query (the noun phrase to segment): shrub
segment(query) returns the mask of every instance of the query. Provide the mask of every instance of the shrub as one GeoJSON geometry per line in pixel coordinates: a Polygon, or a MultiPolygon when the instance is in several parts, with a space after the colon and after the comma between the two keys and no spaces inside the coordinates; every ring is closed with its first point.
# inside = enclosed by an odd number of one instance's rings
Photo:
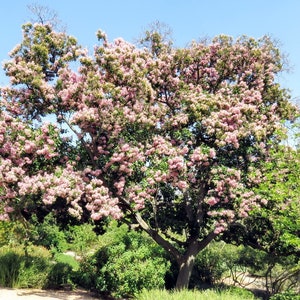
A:
{"type": "Polygon", "coordinates": [[[110,294],[116,297],[121,297],[133,295],[143,289],[160,288],[164,287],[164,277],[169,265],[164,257],[164,253],[160,247],[147,237],[140,233],[132,231],[128,232],[127,227],[123,225],[119,227],[112,225],[104,235],[102,240],[102,244],[99,250],[81,263],[79,273],[83,277],[79,284],[90,284],[89,288],[94,286],[97,292],[110,294]]]}
{"type": "Polygon", "coordinates": [[[44,246],[48,249],[50,249],[54,252],[63,252],[68,249],[68,245],[66,236],[64,231],[61,230],[52,214],[48,214],[42,223],[38,222],[37,219],[33,216],[31,221],[33,225],[34,229],[34,233],[31,234],[31,241],[36,245],[44,246]]]}
{"type": "Polygon", "coordinates": [[[24,235],[20,232],[23,228],[22,224],[20,222],[16,221],[14,222],[0,221],[0,247],[7,245],[13,244],[17,244],[19,240],[24,240],[24,235]]]}
{"type": "Polygon", "coordinates": [[[299,257],[295,255],[278,256],[276,255],[253,249],[249,247],[244,247],[240,253],[239,265],[247,267],[250,272],[264,277],[265,281],[265,286],[266,290],[269,295],[274,295],[276,294],[281,295],[280,293],[294,289],[299,290],[300,287],[299,282],[300,274],[300,270],[299,257]]]}
{"type": "Polygon", "coordinates": [[[94,226],[91,224],[81,224],[83,225],[79,225],[71,226],[69,227],[69,231],[67,232],[67,236],[70,244],[70,248],[80,255],[83,255],[88,251],[94,247],[98,242],[98,237],[96,233],[94,231],[94,226]]]}
{"type": "Polygon", "coordinates": [[[3,249],[2,247],[0,255],[0,285],[6,287],[11,287],[9,288],[15,287],[16,283],[18,279],[21,267],[22,258],[19,254],[15,252],[10,249],[3,249]]]}
{"type": "Polygon", "coordinates": [[[47,277],[47,282],[46,280],[45,288],[52,289],[60,289],[66,285],[68,285],[72,288],[74,284],[73,285],[72,276],[72,268],[69,264],[60,262],[53,264],[49,273],[47,277]]]}
{"type": "Polygon", "coordinates": [[[35,246],[31,245],[26,248],[26,251],[23,264],[18,278],[18,282],[17,286],[20,288],[40,288],[44,287],[47,278],[51,263],[50,258],[51,260],[51,254],[46,248],[39,246],[35,246]]]}
{"type": "Polygon", "coordinates": [[[194,268],[192,274],[190,284],[193,287],[205,284],[211,285],[216,283],[222,276],[225,271],[228,270],[226,266],[224,253],[227,246],[229,246],[224,243],[218,242],[213,242],[210,244],[196,256],[194,268]]]}
{"type": "Polygon", "coordinates": [[[95,256],[93,255],[89,255],[91,256],[85,256],[81,259],[78,271],[74,273],[73,279],[76,284],[84,288],[91,290],[95,290],[95,288],[97,280],[97,272],[98,274],[100,268],[97,267],[97,261],[95,256]]]}
{"type": "Polygon", "coordinates": [[[300,295],[292,291],[287,291],[285,292],[276,294],[270,297],[270,300],[300,300],[300,295]]]}
{"type": "Polygon", "coordinates": [[[47,276],[49,270],[50,262],[50,253],[45,249],[40,247],[32,246],[28,247],[25,254],[24,247],[18,246],[13,247],[15,248],[6,247],[2,247],[0,251],[0,285],[5,287],[20,288],[30,288],[28,287],[40,288],[44,286],[47,276]]]}
{"type": "Polygon", "coordinates": [[[48,274],[45,286],[45,288],[55,289],[68,288],[72,289],[76,284],[75,284],[77,277],[76,275],[81,275],[76,273],[78,270],[80,265],[78,261],[72,256],[66,254],[60,253],[56,253],[54,256],[54,262],[51,267],[48,274]]]}
{"type": "Polygon", "coordinates": [[[265,270],[268,268],[268,262],[270,261],[269,257],[267,253],[263,251],[254,249],[248,246],[244,246],[246,247],[240,247],[239,254],[239,259],[237,263],[241,266],[246,266],[251,274],[263,275],[265,270]]]}

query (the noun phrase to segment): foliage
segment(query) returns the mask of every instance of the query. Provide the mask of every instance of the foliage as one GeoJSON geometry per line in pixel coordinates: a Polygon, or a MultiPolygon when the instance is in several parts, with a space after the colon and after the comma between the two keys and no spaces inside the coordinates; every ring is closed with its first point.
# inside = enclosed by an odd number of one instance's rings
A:
{"type": "Polygon", "coordinates": [[[97,235],[94,230],[94,226],[91,224],[81,224],[83,225],[79,225],[69,226],[68,230],[66,233],[69,244],[69,248],[76,252],[78,255],[82,256],[96,247],[99,241],[97,235]]]}
{"type": "Polygon", "coordinates": [[[21,288],[44,288],[59,289],[66,284],[70,285],[72,287],[74,286],[73,279],[73,274],[79,266],[78,262],[74,258],[67,255],[60,254],[56,254],[53,260],[51,253],[47,249],[40,246],[27,246],[25,250],[23,245],[14,245],[14,247],[4,246],[0,248],[0,285],[4,287],[21,288]]]}
{"type": "Polygon", "coordinates": [[[269,224],[269,232],[262,236],[267,240],[260,242],[268,252],[278,255],[282,255],[295,254],[299,256],[300,252],[300,221],[299,217],[300,213],[300,205],[299,201],[300,185],[299,177],[300,167],[300,151],[296,149],[283,147],[271,155],[271,160],[266,164],[265,171],[265,179],[259,187],[259,192],[267,198],[269,202],[267,208],[263,209],[259,212],[253,212],[254,218],[263,220],[267,219],[269,224]],[[265,246],[263,243],[269,243],[265,246]]]}
{"type": "Polygon", "coordinates": [[[14,287],[17,281],[19,275],[21,263],[21,260],[19,255],[11,251],[3,251],[3,249],[1,249],[1,254],[0,261],[1,265],[0,280],[2,286],[7,287],[14,287]]]}
{"type": "Polygon", "coordinates": [[[122,297],[132,295],[143,289],[156,288],[162,288],[164,285],[164,277],[169,265],[164,257],[163,251],[148,238],[140,233],[134,232],[129,232],[124,225],[120,227],[112,227],[103,237],[102,246],[92,255],[81,262],[81,267],[78,272],[79,284],[87,288],[95,288],[97,292],[110,294],[116,297],[122,297]]]}
{"type": "Polygon", "coordinates": [[[299,222],[300,208],[299,200],[300,186],[299,176],[300,168],[300,150],[282,146],[272,150],[269,160],[265,162],[263,169],[264,175],[264,179],[257,188],[257,192],[261,194],[264,198],[268,200],[268,204],[258,210],[253,210],[248,220],[232,226],[232,235],[229,239],[234,239],[241,243],[248,244],[253,247],[266,251],[271,255],[280,256],[286,256],[290,254],[300,255],[300,240],[299,236],[300,228],[300,220],[299,222]]]}
{"type": "Polygon", "coordinates": [[[248,246],[238,246],[240,247],[232,246],[236,250],[228,251],[224,256],[224,261],[227,269],[230,270],[230,274],[231,278],[235,284],[242,287],[246,287],[252,283],[256,283],[257,279],[265,281],[261,284],[261,288],[264,289],[269,296],[277,294],[281,292],[292,291],[292,290],[299,291],[299,278],[300,274],[299,263],[299,259],[296,255],[280,256],[275,256],[264,251],[254,249],[248,246]],[[251,277],[251,281],[249,281],[249,274],[251,277]]]}
{"type": "Polygon", "coordinates": [[[270,300],[298,300],[300,299],[300,295],[293,292],[285,292],[283,293],[279,293],[274,295],[270,297],[270,300]]]}
{"type": "Polygon", "coordinates": [[[0,221],[0,247],[7,245],[12,245],[19,244],[21,240],[25,244],[28,239],[28,234],[26,228],[24,227],[24,223],[23,223],[18,220],[13,221],[15,222],[0,221]]]}
{"type": "Polygon", "coordinates": [[[71,285],[72,288],[73,283],[71,277],[72,271],[72,267],[67,263],[59,262],[54,264],[51,268],[50,272],[48,273],[47,280],[44,287],[50,289],[60,289],[64,286],[67,285],[71,285]]]}
{"type": "Polygon", "coordinates": [[[77,259],[72,256],[68,254],[58,253],[57,252],[54,256],[54,258],[55,262],[69,265],[72,269],[72,271],[75,271],[79,269],[79,263],[77,259]]]}
{"type": "Polygon", "coordinates": [[[280,52],[267,36],[257,40],[244,36],[235,40],[227,36],[219,36],[210,41],[194,42],[185,48],[172,48],[172,42],[165,43],[158,31],[147,31],[144,41],[151,48],[139,48],[121,39],[110,42],[101,30],[97,34],[99,41],[92,56],[81,48],[74,37],[54,31],[49,24],[24,24],[23,29],[23,41],[10,52],[11,60],[5,63],[4,69],[11,82],[9,86],[1,88],[0,117],[0,175],[1,219],[8,219],[14,215],[33,215],[39,207],[70,214],[85,223],[88,215],[95,220],[109,216],[138,226],[146,232],[172,256],[180,267],[177,283],[178,288],[187,287],[196,255],[215,238],[223,233],[233,224],[246,222],[252,210],[268,205],[263,193],[254,188],[263,181],[262,162],[268,160],[270,152],[282,140],[283,121],[295,118],[296,109],[289,101],[289,95],[276,81],[276,76],[282,69],[280,52]],[[58,125],[44,122],[45,117],[51,117],[58,125]],[[80,67],[76,71],[73,62],[80,67]]]}
{"type": "MultiPolygon", "coordinates": [[[[220,242],[213,242],[198,254],[195,261],[195,265],[191,276],[191,280],[190,285],[195,287],[205,284],[210,286],[219,282],[224,272],[228,270],[227,266],[227,262],[228,257],[225,255],[228,250],[229,245],[226,245],[220,242]]],[[[234,253],[230,251],[232,256],[234,253]]]]}
{"type": "Polygon", "coordinates": [[[300,168],[300,154],[299,149],[289,147],[282,145],[271,150],[269,158],[264,164],[262,170],[265,177],[260,184],[256,187],[256,191],[268,201],[267,205],[259,209],[255,209],[250,213],[250,217],[246,220],[232,224],[231,229],[222,237],[228,241],[233,241],[237,244],[249,245],[255,249],[248,247],[243,248],[239,256],[238,265],[246,267],[253,274],[259,274],[265,278],[265,287],[269,295],[277,294],[284,291],[294,290],[299,291],[299,277],[300,271],[299,267],[300,241],[299,237],[300,229],[300,224],[299,220],[300,210],[299,200],[300,186],[299,176],[300,168]]]}
{"type": "Polygon", "coordinates": [[[171,300],[183,300],[181,299],[190,300],[200,299],[203,300],[252,300],[256,299],[250,291],[239,289],[226,289],[224,290],[207,290],[203,291],[195,290],[190,290],[176,291],[172,292],[164,290],[144,290],[140,293],[138,295],[136,299],[141,300],[154,300],[158,299],[171,300]]]}
{"type": "Polygon", "coordinates": [[[239,264],[247,267],[251,271],[255,274],[262,275],[265,279],[265,286],[266,290],[269,295],[273,295],[282,292],[295,289],[295,290],[300,291],[299,281],[300,275],[300,270],[299,259],[297,256],[293,255],[277,257],[257,250],[252,250],[246,247],[240,254],[240,259],[239,264]]]}
{"type": "Polygon", "coordinates": [[[66,233],[61,229],[53,215],[54,214],[48,214],[41,223],[35,218],[33,216],[30,223],[31,227],[31,240],[34,244],[43,246],[47,248],[47,249],[51,249],[54,253],[57,252],[65,252],[68,248],[66,233]]]}
{"type": "Polygon", "coordinates": [[[50,254],[47,250],[40,247],[36,247],[32,246],[27,249],[27,255],[24,251],[24,248],[21,246],[17,247],[15,246],[12,248],[8,246],[3,246],[5,247],[0,248],[0,285],[5,287],[20,288],[42,288],[45,284],[48,272],[50,268],[50,254]]]}

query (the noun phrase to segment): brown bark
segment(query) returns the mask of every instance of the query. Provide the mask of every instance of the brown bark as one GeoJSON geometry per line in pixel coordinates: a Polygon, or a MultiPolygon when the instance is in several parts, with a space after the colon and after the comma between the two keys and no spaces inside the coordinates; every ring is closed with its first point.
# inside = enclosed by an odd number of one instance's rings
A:
{"type": "Polygon", "coordinates": [[[187,248],[184,254],[183,254],[167,240],[162,236],[155,230],[150,227],[143,219],[139,213],[135,213],[135,218],[140,227],[146,232],[161,246],[177,261],[179,268],[179,272],[176,283],[176,289],[180,290],[188,288],[190,279],[194,265],[195,261],[196,255],[208,245],[217,235],[213,232],[209,233],[205,238],[200,241],[196,237],[190,238],[187,244],[187,248]]]}
{"type": "Polygon", "coordinates": [[[176,283],[176,289],[179,290],[186,289],[188,288],[190,279],[194,265],[196,256],[198,252],[198,249],[197,244],[192,244],[189,248],[186,254],[180,258],[179,263],[179,272],[176,283]]]}
{"type": "Polygon", "coordinates": [[[194,240],[189,243],[187,250],[184,255],[181,256],[179,260],[177,260],[179,267],[179,272],[176,283],[176,289],[178,290],[187,289],[189,286],[189,284],[192,272],[197,254],[207,246],[216,236],[217,235],[213,232],[212,232],[206,236],[203,240],[199,241],[195,238],[194,240]]]}

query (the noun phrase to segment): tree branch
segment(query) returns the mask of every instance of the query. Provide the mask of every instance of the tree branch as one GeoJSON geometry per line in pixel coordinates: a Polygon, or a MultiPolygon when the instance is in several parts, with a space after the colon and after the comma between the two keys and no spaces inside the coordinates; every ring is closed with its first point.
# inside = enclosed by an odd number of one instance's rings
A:
{"type": "Polygon", "coordinates": [[[163,238],[157,231],[152,229],[143,219],[140,214],[136,212],[134,215],[135,218],[137,222],[143,230],[151,236],[153,240],[159,244],[161,246],[170,254],[175,258],[177,262],[180,260],[181,254],[171,243],[163,238]]]}

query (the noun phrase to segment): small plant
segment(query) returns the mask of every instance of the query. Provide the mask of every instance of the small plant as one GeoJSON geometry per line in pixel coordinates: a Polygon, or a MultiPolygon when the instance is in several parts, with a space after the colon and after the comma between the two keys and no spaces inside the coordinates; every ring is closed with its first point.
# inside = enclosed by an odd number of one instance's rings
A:
{"type": "Polygon", "coordinates": [[[20,254],[15,252],[8,248],[2,248],[0,254],[0,285],[6,287],[11,287],[9,288],[15,287],[16,283],[18,279],[21,267],[22,258],[20,254]]]}
{"type": "Polygon", "coordinates": [[[300,269],[299,258],[295,255],[278,256],[273,254],[253,249],[249,247],[245,247],[240,251],[238,265],[246,267],[249,271],[252,274],[260,276],[264,278],[265,284],[264,284],[267,294],[271,296],[295,289],[299,290],[300,286],[299,285],[300,269]]]}
{"type": "Polygon", "coordinates": [[[7,245],[16,244],[18,243],[18,240],[23,240],[24,238],[24,229],[21,223],[17,221],[14,222],[0,221],[0,247],[7,245]]]}

